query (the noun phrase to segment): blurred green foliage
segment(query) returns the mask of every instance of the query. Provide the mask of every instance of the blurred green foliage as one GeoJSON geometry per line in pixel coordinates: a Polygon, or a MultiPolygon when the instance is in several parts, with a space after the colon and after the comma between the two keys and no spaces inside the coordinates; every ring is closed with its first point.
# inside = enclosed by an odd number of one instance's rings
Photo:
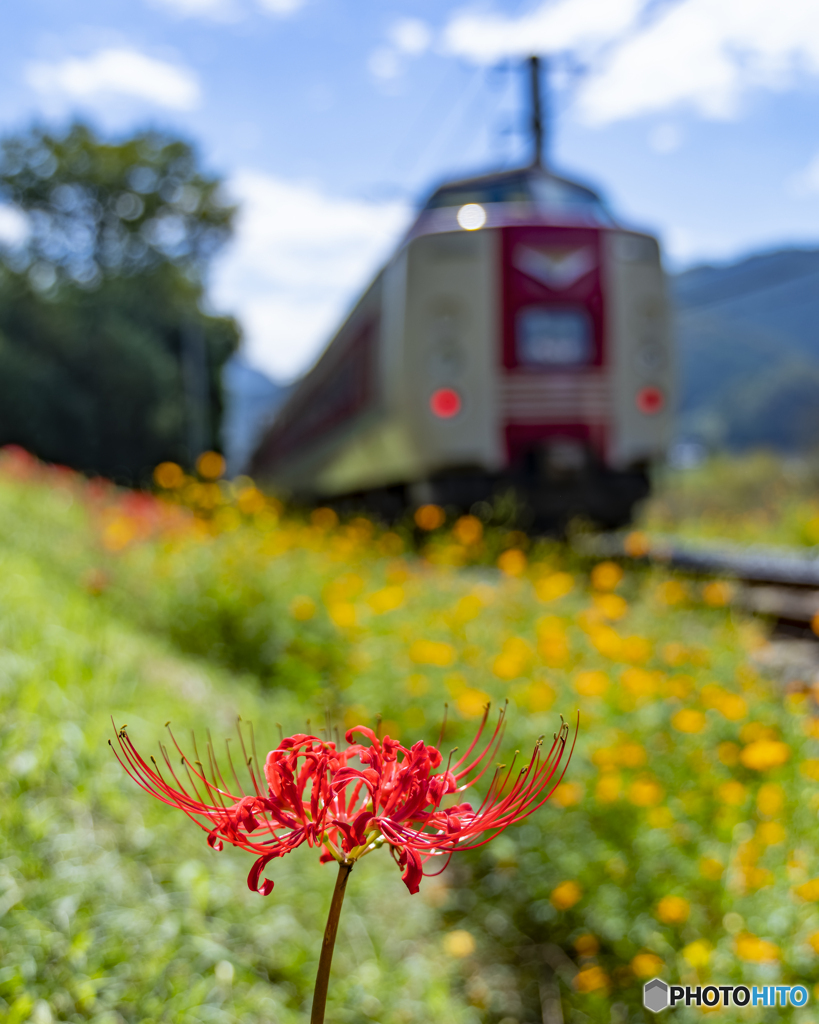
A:
{"type": "Polygon", "coordinates": [[[715,455],[691,469],[658,471],[654,492],[641,510],[639,526],[649,532],[673,533],[693,540],[710,538],[740,543],[782,544],[801,547],[819,545],[819,460],[814,456],[784,458],[771,451],[759,450],[743,455],[715,455]]]}
{"type": "MultiPolygon", "coordinates": [[[[434,1020],[518,1024],[642,1020],[641,984],[655,974],[677,983],[819,983],[819,853],[815,840],[819,792],[819,726],[811,680],[792,681],[787,691],[764,675],[765,629],[729,610],[726,585],[691,583],[658,571],[583,564],[558,544],[528,547],[522,536],[458,520],[429,531],[419,558],[400,535],[360,518],[341,524],[329,509],[294,516],[243,480],[215,485],[181,475],[161,500],[42,469],[16,454],[0,466],[2,756],[5,767],[0,804],[1,931],[0,1008],[13,1020],[303,1020],[333,878],[305,848],[272,867],[276,888],[267,900],[246,891],[244,879],[252,858],[231,849],[216,855],[185,816],[140,792],[113,761],[105,744],[111,712],[147,756],[170,718],[180,736],[189,728],[227,737],[237,713],[254,721],[261,750],[278,743],[277,721],[288,733],[333,722],[374,724],[406,742],[437,740],[445,701],[451,707],[443,749],[469,741],[487,700],[510,702],[505,750],[526,756],[538,736],[581,710],[579,742],[566,778],[544,808],[482,849],[459,857],[411,898],[386,853],[367,858],[355,869],[341,925],[328,1019],[404,1024],[434,1020]],[[306,636],[337,658],[331,667],[303,654],[306,636]],[[500,551],[497,568],[484,565],[486,551],[500,551]],[[276,667],[284,651],[290,666],[281,678],[276,667]]],[[[800,1024],[815,1020],[811,1005],[792,1014],[800,1024]]],[[[778,1010],[758,1010],[756,1021],[784,1015],[778,1010]]],[[[675,1009],[682,1021],[699,1011],[675,1009]]]]}
{"type": "Polygon", "coordinates": [[[208,263],[229,235],[234,211],[221,198],[219,179],[201,172],[195,152],[187,143],[149,131],[118,143],[101,142],[88,127],[76,123],[62,135],[37,128],[6,137],[0,144],[0,200],[22,215],[20,243],[0,251],[0,443],[17,443],[49,460],[125,482],[145,482],[155,464],[164,459],[189,460],[192,446],[209,447],[217,442],[221,410],[220,368],[239,342],[235,321],[202,313],[203,279],[208,263]]]}

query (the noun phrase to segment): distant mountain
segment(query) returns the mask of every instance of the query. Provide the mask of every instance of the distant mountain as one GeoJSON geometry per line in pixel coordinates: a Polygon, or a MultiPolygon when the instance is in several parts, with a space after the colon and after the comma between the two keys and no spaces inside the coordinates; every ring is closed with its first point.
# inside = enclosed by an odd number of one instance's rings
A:
{"type": "Polygon", "coordinates": [[[698,266],[671,278],[680,379],[679,436],[715,446],[738,449],[766,445],[786,451],[798,451],[819,446],[819,249],[791,249],[756,255],[727,266],[698,266]]]}
{"type": "Polygon", "coordinates": [[[222,378],[224,405],[222,436],[228,476],[235,476],[245,471],[262,433],[289,392],[289,387],[278,384],[251,366],[240,356],[234,354],[225,365],[222,378]]]}

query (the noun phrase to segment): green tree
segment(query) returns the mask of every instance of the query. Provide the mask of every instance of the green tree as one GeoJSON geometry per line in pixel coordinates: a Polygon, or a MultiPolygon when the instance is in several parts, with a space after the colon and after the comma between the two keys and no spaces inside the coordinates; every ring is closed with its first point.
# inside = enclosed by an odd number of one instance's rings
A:
{"type": "Polygon", "coordinates": [[[129,482],[142,482],[156,463],[168,458],[188,463],[202,447],[216,447],[221,408],[220,369],[239,341],[235,321],[203,313],[204,281],[210,259],[229,236],[234,210],[220,199],[220,179],[203,174],[190,144],[151,131],[117,143],[100,141],[89,127],[77,123],[60,136],[36,127],[0,143],[0,200],[23,213],[27,234],[21,245],[7,247],[0,256],[0,443],[18,443],[45,459],[129,482]]]}

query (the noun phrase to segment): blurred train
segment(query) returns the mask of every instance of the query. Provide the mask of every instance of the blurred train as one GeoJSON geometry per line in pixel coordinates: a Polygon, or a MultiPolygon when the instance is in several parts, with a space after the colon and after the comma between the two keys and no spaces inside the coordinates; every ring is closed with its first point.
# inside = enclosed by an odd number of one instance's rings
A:
{"type": "Polygon", "coordinates": [[[443,184],[432,194],[391,259],[360,298],[313,368],[295,387],[257,448],[251,471],[260,480],[303,500],[366,506],[389,518],[414,505],[432,502],[464,511],[512,492],[524,513],[523,525],[549,529],[579,514],[607,528],[628,522],[635,503],[648,494],[650,464],[664,455],[670,436],[674,379],[666,288],[657,241],[649,235],[619,227],[593,190],[547,171],[537,158],[531,166],[443,184]]]}

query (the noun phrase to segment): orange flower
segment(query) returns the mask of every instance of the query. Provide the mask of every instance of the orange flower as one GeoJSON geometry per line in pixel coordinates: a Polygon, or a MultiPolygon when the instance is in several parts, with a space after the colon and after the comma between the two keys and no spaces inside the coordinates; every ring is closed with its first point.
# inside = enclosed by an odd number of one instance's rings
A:
{"type": "Polygon", "coordinates": [[[690,912],[690,906],[689,901],[682,897],[673,895],[669,895],[662,898],[657,905],[657,916],[664,924],[676,925],[684,923],[688,919],[690,912]]]}
{"type": "Polygon", "coordinates": [[[568,880],[561,883],[553,890],[550,896],[550,900],[557,910],[567,910],[574,906],[582,897],[583,893],[578,883],[572,880],[568,880]]]}

